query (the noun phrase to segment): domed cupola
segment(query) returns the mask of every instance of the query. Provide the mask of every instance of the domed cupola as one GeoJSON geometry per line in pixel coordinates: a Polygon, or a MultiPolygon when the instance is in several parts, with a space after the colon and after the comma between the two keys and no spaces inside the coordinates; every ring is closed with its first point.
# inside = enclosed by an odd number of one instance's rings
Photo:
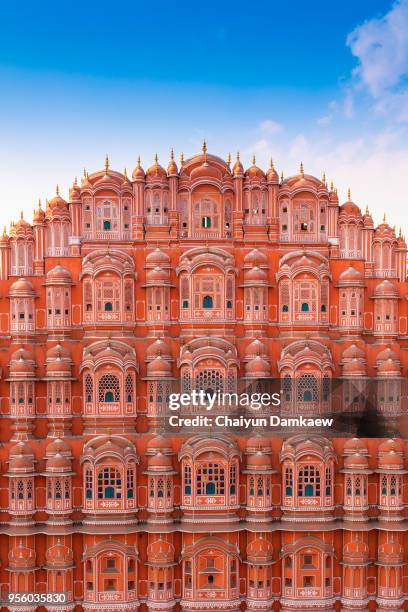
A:
{"type": "Polygon", "coordinates": [[[158,162],[158,157],[156,153],[155,160],[153,165],[149,167],[146,173],[146,181],[147,183],[167,181],[167,175],[166,171],[158,162]]]}
{"type": "Polygon", "coordinates": [[[141,162],[140,157],[138,157],[137,164],[135,168],[132,173],[132,178],[136,181],[144,181],[146,177],[144,170],[141,165],[141,162]]]}

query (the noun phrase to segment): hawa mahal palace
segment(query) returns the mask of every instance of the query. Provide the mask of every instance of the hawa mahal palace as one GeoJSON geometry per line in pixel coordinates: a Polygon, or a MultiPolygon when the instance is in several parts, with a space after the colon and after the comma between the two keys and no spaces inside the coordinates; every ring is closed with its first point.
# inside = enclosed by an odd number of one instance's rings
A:
{"type": "MultiPolygon", "coordinates": [[[[130,177],[106,167],[75,181],[66,200],[58,193],[35,211],[32,225],[22,218],[0,237],[0,589],[4,602],[8,592],[63,592],[67,602],[39,609],[52,611],[255,612],[310,610],[353,612],[408,610],[408,447],[401,439],[334,437],[327,431],[278,436],[201,432],[180,436],[163,433],[159,423],[170,391],[176,383],[186,390],[234,391],[239,380],[283,378],[282,411],[304,414],[331,410],[330,380],[340,378],[350,411],[357,409],[353,390],[368,377],[379,381],[378,413],[389,419],[401,415],[401,386],[408,369],[407,244],[385,220],[376,227],[369,213],[350,200],[340,205],[335,188],[303,171],[285,180],[270,166],[266,173],[254,163],[245,171],[238,156],[234,164],[208,153],[205,144],[201,153],[177,165],[172,155],[166,170],[157,161],[145,172],[139,161],[130,177]]],[[[15,605],[7,609],[33,611],[36,605],[15,605]]]]}

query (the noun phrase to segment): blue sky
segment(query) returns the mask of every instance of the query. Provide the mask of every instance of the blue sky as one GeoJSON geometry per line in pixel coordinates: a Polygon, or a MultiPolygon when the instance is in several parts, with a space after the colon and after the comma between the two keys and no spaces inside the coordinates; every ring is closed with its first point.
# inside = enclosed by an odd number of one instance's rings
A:
{"type": "Polygon", "coordinates": [[[255,152],[260,166],[273,157],[277,167],[287,175],[296,172],[301,158],[307,171],[320,175],[324,171],[335,180],[343,199],[350,185],[353,197],[361,206],[370,205],[378,221],[384,209],[390,211],[390,222],[404,223],[406,200],[404,181],[408,159],[407,149],[408,94],[406,88],[408,65],[408,0],[393,3],[375,0],[332,4],[327,2],[189,3],[86,2],[1,3],[0,38],[0,224],[8,223],[23,208],[29,218],[38,198],[51,197],[58,182],[64,195],[76,174],[101,168],[107,152],[114,169],[132,169],[139,154],[148,166],[157,150],[163,165],[167,163],[170,146],[187,156],[196,152],[205,136],[210,152],[222,155],[239,150],[247,164],[255,152]]]}

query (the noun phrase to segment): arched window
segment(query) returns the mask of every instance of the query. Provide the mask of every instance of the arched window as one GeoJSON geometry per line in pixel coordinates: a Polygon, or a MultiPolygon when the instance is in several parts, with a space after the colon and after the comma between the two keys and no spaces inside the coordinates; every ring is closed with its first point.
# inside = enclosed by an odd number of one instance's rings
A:
{"type": "Polygon", "coordinates": [[[321,491],[321,482],[320,471],[313,465],[307,465],[302,467],[299,471],[298,480],[298,497],[320,497],[321,491]]]}
{"type": "Polygon", "coordinates": [[[111,302],[105,302],[104,306],[104,310],[108,312],[109,312],[113,311],[113,307],[111,302]]]}
{"type": "Polygon", "coordinates": [[[98,390],[99,402],[105,403],[118,402],[120,401],[120,386],[118,377],[112,374],[104,374],[99,381],[99,386],[98,390]]]}
{"type": "Polygon", "coordinates": [[[225,471],[223,467],[216,463],[203,463],[197,467],[196,474],[196,481],[197,495],[225,495],[225,471]]]}
{"type": "Polygon", "coordinates": [[[184,493],[187,495],[191,495],[192,491],[192,486],[191,488],[192,482],[192,477],[191,466],[189,465],[185,465],[184,470],[184,493]]]}
{"type": "Polygon", "coordinates": [[[317,401],[318,397],[318,389],[316,377],[310,374],[304,374],[298,379],[297,390],[297,400],[300,402],[313,402],[317,401]]]}
{"type": "Polygon", "coordinates": [[[285,472],[285,495],[289,497],[292,496],[293,492],[293,473],[292,468],[288,467],[286,467],[285,472]]]}
{"type": "Polygon", "coordinates": [[[122,482],[119,470],[113,467],[105,467],[99,471],[98,475],[97,492],[98,499],[122,499],[122,482]]]}
{"type": "Polygon", "coordinates": [[[309,304],[307,302],[303,302],[301,305],[301,311],[304,312],[309,312],[309,304]]]}
{"type": "Polygon", "coordinates": [[[213,307],[213,300],[212,296],[206,295],[203,299],[203,308],[208,309],[214,308],[213,307]]]}
{"type": "Polygon", "coordinates": [[[93,380],[91,375],[90,374],[86,374],[85,379],[85,392],[86,402],[90,404],[93,400],[93,380]]]}

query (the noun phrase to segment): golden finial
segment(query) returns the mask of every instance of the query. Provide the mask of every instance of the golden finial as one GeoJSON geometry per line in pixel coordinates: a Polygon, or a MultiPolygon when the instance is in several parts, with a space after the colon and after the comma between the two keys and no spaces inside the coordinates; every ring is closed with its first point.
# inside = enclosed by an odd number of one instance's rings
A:
{"type": "Polygon", "coordinates": [[[300,173],[302,176],[303,178],[304,176],[304,169],[303,162],[300,162],[300,173]]]}
{"type": "Polygon", "coordinates": [[[227,158],[227,165],[230,165],[231,163],[231,153],[228,153],[227,158]]]}
{"type": "Polygon", "coordinates": [[[156,152],[155,156],[154,161],[155,159],[155,164],[158,165],[158,155],[156,152]]]}
{"type": "Polygon", "coordinates": [[[84,166],[83,173],[84,179],[88,178],[87,177],[87,172],[85,167],[84,166]]]}
{"type": "Polygon", "coordinates": [[[184,163],[184,156],[183,151],[180,156],[180,162],[182,166],[184,163]]]}
{"type": "Polygon", "coordinates": [[[74,185],[77,186],[78,182],[77,176],[75,176],[74,181],[74,185]]]}
{"type": "Polygon", "coordinates": [[[284,177],[283,170],[282,172],[281,170],[281,174],[280,179],[282,183],[284,179],[284,177]]]}
{"type": "Polygon", "coordinates": [[[384,213],[383,219],[383,223],[386,223],[386,213],[384,213]]]}
{"type": "Polygon", "coordinates": [[[202,147],[202,151],[203,155],[206,155],[207,151],[207,144],[205,138],[203,141],[202,147]]]}
{"type": "Polygon", "coordinates": [[[108,155],[106,155],[105,160],[105,172],[108,173],[109,167],[109,160],[108,155]]]}
{"type": "Polygon", "coordinates": [[[274,166],[272,156],[270,159],[270,169],[274,169],[274,166]]]}
{"type": "Polygon", "coordinates": [[[137,167],[140,168],[141,168],[141,161],[140,156],[138,156],[137,163],[137,167]]]}
{"type": "Polygon", "coordinates": [[[174,153],[173,148],[171,148],[170,154],[170,158],[173,162],[174,158],[174,153]]]}
{"type": "Polygon", "coordinates": [[[3,236],[7,236],[6,226],[4,226],[3,232],[3,236]]]}
{"type": "Polygon", "coordinates": [[[348,188],[347,197],[348,197],[348,201],[351,201],[351,192],[350,188],[348,188]]]}
{"type": "Polygon", "coordinates": [[[396,225],[394,225],[393,228],[393,232],[396,233],[396,225]]]}
{"type": "Polygon", "coordinates": [[[337,196],[338,193],[338,191],[337,187],[335,187],[334,192],[337,196]]]}
{"type": "Polygon", "coordinates": [[[127,168],[125,166],[124,171],[124,175],[127,180],[128,177],[127,172],[127,168]]]}
{"type": "Polygon", "coordinates": [[[365,210],[365,215],[369,215],[369,209],[367,204],[365,210]]]}
{"type": "Polygon", "coordinates": [[[326,176],[325,172],[323,172],[322,179],[321,181],[324,186],[326,183],[326,176]]]}
{"type": "Polygon", "coordinates": [[[21,220],[25,219],[24,218],[24,214],[22,209],[20,215],[21,220]]]}
{"type": "Polygon", "coordinates": [[[38,209],[41,210],[41,200],[39,197],[38,204],[38,209]]]}
{"type": "Polygon", "coordinates": [[[400,226],[399,231],[399,236],[401,239],[402,235],[402,230],[400,226]]]}
{"type": "Polygon", "coordinates": [[[252,158],[252,165],[255,166],[256,164],[256,158],[255,153],[252,158]]]}
{"type": "Polygon", "coordinates": [[[333,192],[334,184],[333,186],[333,181],[331,181],[330,186],[330,191],[333,192]]]}
{"type": "Polygon", "coordinates": [[[56,195],[59,196],[59,186],[57,183],[56,188],[56,195]]]}

